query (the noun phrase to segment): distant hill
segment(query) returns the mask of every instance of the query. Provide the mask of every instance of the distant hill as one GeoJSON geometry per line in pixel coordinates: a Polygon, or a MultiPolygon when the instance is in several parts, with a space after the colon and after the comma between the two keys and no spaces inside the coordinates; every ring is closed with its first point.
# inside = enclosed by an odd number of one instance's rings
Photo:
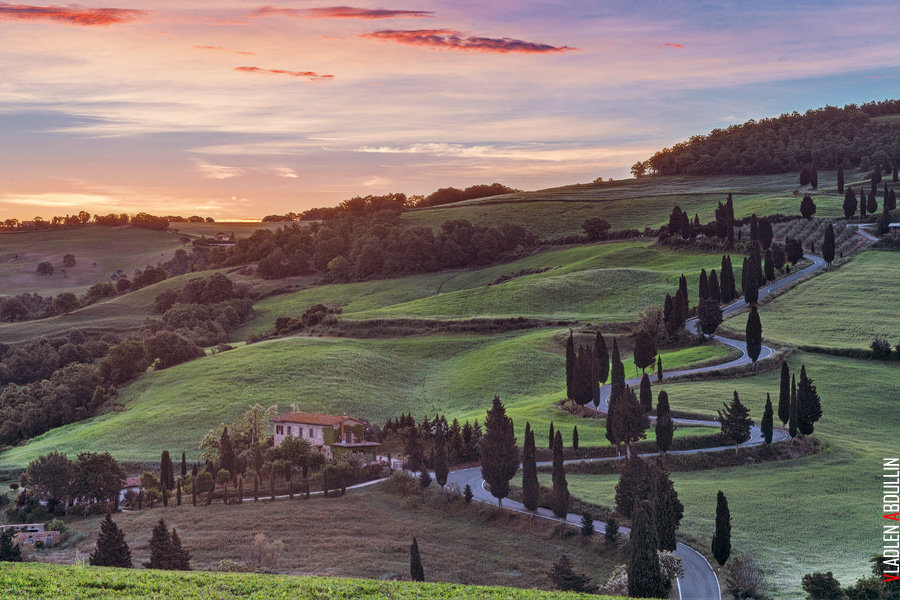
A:
{"type": "Polygon", "coordinates": [[[708,175],[765,174],[798,171],[803,167],[814,166],[819,169],[856,168],[871,170],[877,163],[884,171],[900,162],[900,120],[884,117],[900,113],[900,100],[886,100],[860,105],[848,105],[842,108],[828,106],[801,114],[797,112],[714,130],[707,135],[694,136],[689,140],[659,151],[642,164],[648,171],[660,175],[708,175]]]}

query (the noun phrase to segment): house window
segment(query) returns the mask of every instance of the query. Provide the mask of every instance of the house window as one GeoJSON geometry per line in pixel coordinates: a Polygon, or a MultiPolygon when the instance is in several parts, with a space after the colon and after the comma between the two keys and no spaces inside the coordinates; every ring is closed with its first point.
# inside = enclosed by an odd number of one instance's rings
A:
{"type": "Polygon", "coordinates": [[[314,436],[314,432],[313,428],[309,428],[309,437],[311,440],[314,436]]]}
{"type": "Polygon", "coordinates": [[[279,425],[277,425],[275,429],[276,434],[283,434],[283,426],[279,425]]]}
{"type": "Polygon", "coordinates": [[[287,426],[287,434],[288,436],[292,436],[292,426],[287,426]]]}

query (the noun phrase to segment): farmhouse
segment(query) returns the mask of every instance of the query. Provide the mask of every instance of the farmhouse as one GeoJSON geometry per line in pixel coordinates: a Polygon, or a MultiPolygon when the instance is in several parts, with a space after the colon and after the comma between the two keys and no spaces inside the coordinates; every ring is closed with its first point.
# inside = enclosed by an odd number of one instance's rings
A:
{"type": "Polygon", "coordinates": [[[61,532],[57,531],[47,530],[43,524],[22,524],[20,525],[8,525],[0,527],[0,530],[5,531],[9,529],[13,530],[15,534],[14,538],[20,547],[27,545],[37,545],[45,547],[53,547],[59,544],[61,532]]]}
{"type": "Polygon", "coordinates": [[[329,458],[351,451],[356,451],[374,454],[379,445],[377,442],[369,442],[364,439],[365,422],[348,416],[344,414],[340,416],[298,412],[287,412],[272,420],[274,431],[274,446],[278,447],[286,437],[299,437],[307,440],[312,448],[324,453],[329,458]]]}

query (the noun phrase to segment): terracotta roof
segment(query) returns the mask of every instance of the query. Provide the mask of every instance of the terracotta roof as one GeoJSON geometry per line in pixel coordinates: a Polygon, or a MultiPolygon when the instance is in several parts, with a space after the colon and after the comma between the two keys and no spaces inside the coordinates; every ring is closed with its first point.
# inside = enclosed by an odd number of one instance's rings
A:
{"type": "Polygon", "coordinates": [[[329,415],[298,412],[290,412],[277,416],[272,422],[284,422],[325,426],[335,426],[345,421],[352,421],[360,423],[362,421],[343,415],[329,415]]]}

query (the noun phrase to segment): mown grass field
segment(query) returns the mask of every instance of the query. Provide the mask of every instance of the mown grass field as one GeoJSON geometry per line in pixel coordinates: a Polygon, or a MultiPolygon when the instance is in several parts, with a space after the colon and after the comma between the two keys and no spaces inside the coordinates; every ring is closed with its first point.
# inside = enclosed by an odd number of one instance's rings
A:
{"type": "MultiPolygon", "coordinates": [[[[109,450],[117,458],[129,461],[154,461],[164,448],[198,457],[198,444],[206,432],[221,422],[231,422],[252,403],[277,404],[285,411],[294,402],[311,412],[348,413],[380,422],[409,411],[419,418],[436,414],[481,420],[495,393],[509,406],[521,440],[526,418],[539,430],[547,431],[551,420],[569,431],[577,422],[582,445],[605,444],[603,421],[578,419],[551,407],[553,402],[562,399],[565,391],[564,350],[558,345],[559,331],[545,329],[491,336],[469,335],[436,335],[380,340],[324,338],[285,338],[238,348],[161,371],[148,373],[126,388],[118,399],[125,409],[52,430],[29,443],[0,454],[0,468],[21,467],[37,456],[54,449],[72,454],[85,450],[109,450]]],[[[662,354],[666,370],[726,357],[729,350],[719,346],[701,346],[662,354]]],[[[626,373],[635,371],[629,358],[625,358],[626,373]]]]}
{"type": "MultiPolygon", "coordinates": [[[[858,361],[800,353],[788,360],[793,370],[805,364],[821,396],[824,414],[814,434],[825,442],[825,448],[820,454],[795,460],[671,475],[686,511],[680,530],[707,547],[714,531],[716,490],[721,490],[728,496],[732,520],[732,551],[755,553],[780,598],[801,597],[800,580],[805,573],[831,570],[845,586],[870,573],[869,557],[881,551],[880,487],[882,457],[896,456],[896,434],[895,401],[900,395],[900,370],[892,363],[858,361]]],[[[765,374],[733,380],[667,384],[672,408],[714,414],[736,389],[758,423],[768,391],[777,405],[779,370],[765,374]]],[[[617,477],[572,475],[568,477],[570,491],[584,500],[612,505],[617,477]]]]}
{"type": "Polygon", "coordinates": [[[507,263],[475,270],[451,271],[388,280],[319,286],[261,301],[254,306],[256,318],[233,334],[237,340],[249,333],[270,330],[278,316],[298,316],[312,304],[321,303],[342,306],[345,319],[420,317],[446,319],[485,316],[522,316],[542,318],[617,321],[632,321],[650,304],[661,305],[666,293],[674,293],[681,273],[687,276],[690,293],[695,296],[700,269],[720,269],[721,256],[717,254],[676,251],[652,246],[646,240],[581,246],[541,252],[507,263]],[[542,272],[515,277],[507,282],[490,285],[501,277],[513,275],[527,269],[548,269],[542,272]]]}
{"type": "MultiPolygon", "coordinates": [[[[411,211],[404,214],[403,218],[407,223],[438,228],[445,220],[464,219],[483,224],[497,225],[505,221],[522,225],[543,239],[583,233],[581,225],[589,217],[600,217],[611,223],[613,230],[654,228],[666,223],[673,206],[677,204],[691,215],[698,214],[703,222],[712,220],[717,203],[724,200],[728,192],[734,193],[735,215],[739,218],[755,213],[761,216],[775,213],[798,214],[801,197],[791,193],[798,188],[797,174],[791,173],[763,176],[671,177],[650,177],[595,184],[585,184],[471,200],[451,205],[411,211]]],[[[820,187],[816,200],[818,217],[842,215],[843,196],[836,193],[836,172],[819,173],[820,187]]],[[[847,173],[847,185],[858,179],[857,174],[847,173]]]]}
{"type": "Polygon", "coordinates": [[[176,249],[183,247],[177,236],[168,233],[139,228],[88,226],[64,230],[0,234],[0,295],[12,295],[36,291],[42,295],[54,295],[63,291],[82,292],[95,283],[108,280],[111,274],[120,268],[130,277],[135,270],[167,260],[176,249]],[[52,262],[54,273],[49,276],[36,275],[37,264],[44,261],[52,262]],[[74,254],[77,262],[74,267],[67,268],[63,276],[62,256],[68,253],[74,254]]]}
{"type": "MultiPolygon", "coordinates": [[[[117,514],[114,519],[124,532],[136,566],[149,560],[149,538],[160,517],[177,530],[185,546],[192,554],[192,566],[198,570],[214,570],[223,559],[244,563],[250,540],[260,532],[273,542],[282,541],[284,545],[273,568],[280,575],[310,575],[388,580],[409,579],[409,546],[413,537],[417,537],[427,581],[548,589],[552,588],[546,573],[560,554],[569,554],[576,569],[603,583],[616,565],[625,562],[624,555],[605,545],[600,537],[586,543],[580,536],[566,537],[553,533],[557,523],[501,513],[477,503],[447,502],[434,493],[403,497],[388,490],[393,481],[365,489],[351,490],[342,497],[246,502],[240,505],[177,506],[117,514]]],[[[81,556],[88,556],[95,546],[102,518],[96,517],[71,523],[72,538],[81,540],[64,549],[40,551],[38,558],[45,561],[73,563],[76,548],[81,556]]]]}
{"type": "Polygon", "coordinates": [[[452,584],[395,582],[317,577],[297,577],[268,575],[134,570],[46,565],[31,563],[17,563],[6,566],[0,571],[0,584],[3,590],[3,597],[12,600],[91,600],[99,598],[121,600],[226,600],[234,598],[261,600],[312,598],[319,600],[359,599],[372,600],[553,600],[602,599],[611,597],[572,593],[514,589],[498,587],[471,587],[452,584]]]}
{"type": "MultiPolygon", "coordinates": [[[[795,345],[812,345],[843,348],[868,348],[876,334],[885,338],[893,345],[900,343],[900,311],[898,307],[900,296],[900,255],[895,252],[869,250],[858,255],[851,261],[834,270],[819,275],[766,304],[761,313],[764,334],[767,338],[795,345]]],[[[743,329],[747,317],[742,315],[725,320],[725,325],[733,329],[743,329]]]]}

